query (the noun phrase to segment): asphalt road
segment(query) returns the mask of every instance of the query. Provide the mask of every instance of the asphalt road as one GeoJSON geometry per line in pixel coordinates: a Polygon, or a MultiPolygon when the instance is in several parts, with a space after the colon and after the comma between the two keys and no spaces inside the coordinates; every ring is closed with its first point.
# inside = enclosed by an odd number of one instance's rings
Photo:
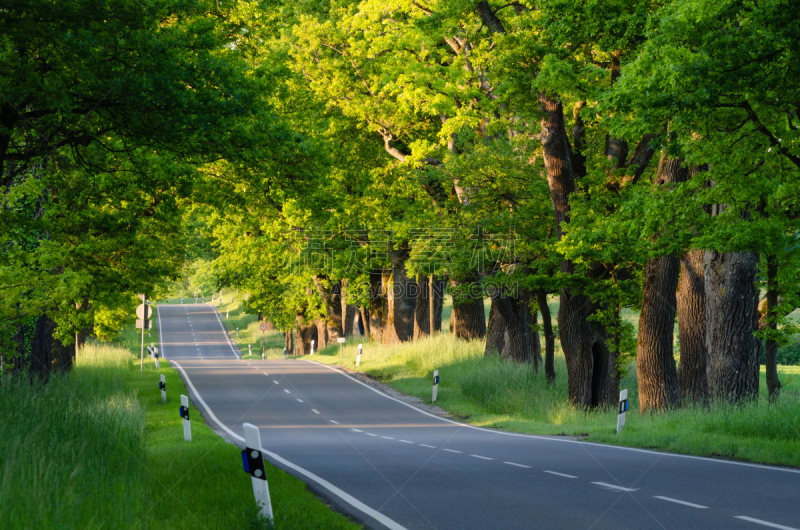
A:
{"type": "Polygon", "coordinates": [[[307,482],[310,488],[369,528],[448,529],[490,528],[595,529],[800,529],[800,470],[723,461],[480,429],[434,416],[394,399],[336,369],[304,360],[243,361],[239,359],[216,311],[210,304],[160,305],[158,314],[162,353],[181,371],[192,401],[208,421],[243,447],[243,422],[260,427],[263,449],[272,463],[307,482]]]}

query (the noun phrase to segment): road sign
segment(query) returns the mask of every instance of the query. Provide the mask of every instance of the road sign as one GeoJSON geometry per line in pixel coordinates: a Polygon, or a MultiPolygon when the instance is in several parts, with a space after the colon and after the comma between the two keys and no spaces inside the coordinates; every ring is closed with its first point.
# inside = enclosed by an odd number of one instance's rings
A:
{"type": "Polygon", "coordinates": [[[260,325],[260,329],[263,333],[264,332],[267,330],[267,324],[263,322],[260,325]]]}
{"type": "Polygon", "coordinates": [[[148,305],[144,304],[140,304],[136,309],[136,315],[138,319],[150,319],[152,315],[152,307],[148,305]]]}

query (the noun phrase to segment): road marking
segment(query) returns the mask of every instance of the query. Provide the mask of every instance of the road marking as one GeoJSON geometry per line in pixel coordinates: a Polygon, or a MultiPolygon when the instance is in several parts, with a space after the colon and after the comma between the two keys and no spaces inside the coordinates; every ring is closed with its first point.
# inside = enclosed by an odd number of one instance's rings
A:
{"type": "Polygon", "coordinates": [[[688,502],[680,500],[662,496],[654,496],[654,498],[660,499],[669,502],[671,502],[691,507],[701,509],[706,509],[709,507],[701,505],[688,502]]]}
{"type": "Polygon", "coordinates": [[[746,516],[733,516],[735,518],[743,520],[764,526],[777,529],[784,530],[798,530],[797,528],[781,525],[774,523],[753,518],[746,516]]]}
{"type": "Polygon", "coordinates": [[[394,438],[385,436],[381,436],[382,438],[390,440],[395,440],[394,438]]]}
{"type": "Polygon", "coordinates": [[[355,432],[361,433],[364,432],[358,429],[353,428],[351,429],[354,433],[355,432]]]}
{"type": "Polygon", "coordinates": [[[512,462],[506,461],[502,463],[509,465],[523,468],[530,469],[530,466],[520,464],[512,462]]]}
{"type": "Polygon", "coordinates": [[[418,444],[418,445],[429,448],[435,448],[437,447],[425,444],[421,444],[422,443],[418,444]]]}
{"type": "Polygon", "coordinates": [[[470,456],[480,459],[487,460],[493,460],[495,459],[479,455],[474,454],[470,454],[470,456]]]}
{"type": "Polygon", "coordinates": [[[548,470],[543,470],[544,473],[546,473],[567,478],[575,479],[579,477],[575,476],[548,470]]]}
{"type": "Polygon", "coordinates": [[[313,413],[314,412],[316,414],[320,414],[320,412],[315,409],[311,409],[313,413]]]}
{"type": "Polygon", "coordinates": [[[284,389],[284,392],[289,393],[291,392],[287,389],[284,389]]]}
{"type": "Polygon", "coordinates": [[[603,482],[593,482],[591,483],[608,489],[617,491],[626,492],[632,492],[637,491],[637,489],[627,488],[621,486],[610,484],[603,482]]]}
{"type": "Polygon", "coordinates": [[[413,444],[414,442],[406,440],[401,440],[403,439],[399,440],[400,442],[404,443],[413,444]]]}
{"type": "Polygon", "coordinates": [[[305,402],[303,400],[298,398],[297,401],[301,403],[305,402]]]}
{"type": "Polygon", "coordinates": [[[279,384],[279,382],[274,380],[272,381],[276,384],[279,384]]]}
{"type": "Polygon", "coordinates": [[[462,454],[462,452],[460,451],[450,449],[446,449],[446,448],[442,450],[448,452],[462,454]]]}
{"type": "MultiPolygon", "coordinates": [[[[263,453],[287,467],[292,469],[318,484],[358,510],[379,522],[391,530],[407,530],[406,528],[382,513],[370,507],[326,480],[271,451],[264,450],[263,445],[261,449],[263,453]]],[[[199,403],[205,408],[212,420],[216,422],[220,427],[233,437],[244,443],[245,441],[243,437],[235,433],[217,418],[198,392],[182,367],[176,361],[169,361],[176,365],[183,374],[191,390],[197,398],[199,403]]]]}
{"type": "MultiPolygon", "coordinates": [[[[377,435],[372,433],[364,433],[370,436],[377,437],[377,435]]],[[[359,432],[361,432],[360,430],[359,432]]]]}
{"type": "Polygon", "coordinates": [[[244,363],[247,364],[249,367],[250,365],[250,363],[244,363]]]}
{"type": "Polygon", "coordinates": [[[340,423],[334,420],[329,420],[331,423],[339,425],[338,424],[340,423]]]}

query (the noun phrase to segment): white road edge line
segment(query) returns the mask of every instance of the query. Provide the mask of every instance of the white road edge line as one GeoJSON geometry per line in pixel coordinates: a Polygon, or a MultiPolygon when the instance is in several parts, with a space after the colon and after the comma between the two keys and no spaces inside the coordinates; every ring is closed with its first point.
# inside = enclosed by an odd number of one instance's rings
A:
{"type": "Polygon", "coordinates": [[[470,454],[470,456],[480,459],[487,460],[493,460],[495,459],[479,455],[474,454],[470,454]]]}
{"type": "Polygon", "coordinates": [[[214,313],[222,329],[224,335],[232,351],[237,359],[241,359],[236,350],[236,349],[231,341],[227,331],[219,316],[219,312],[217,311],[216,307],[210,303],[206,303],[214,310],[214,313]]]}
{"type": "Polygon", "coordinates": [[[617,491],[626,492],[633,492],[638,490],[636,489],[628,488],[603,482],[593,482],[591,483],[608,489],[617,491]]]}
{"type": "Polygon", "coordinates": [[[764,526],[781,530],[798,530],[797,528],[791,527],[786,526],[757,519],[746,516],[734,516],[734,518],[750,522],[764,526]]]}
{"type": "MultiPolygon", "coordinates": [[[[261,451],[276,461],[304,476],[348,504],[392,530],[407,530],[405,527],[376,510],[370,507],[326,480],[280,456],[275,453],[265,450],[262,446],[261,451]]],[[[169,361],[179,369],[184,376],[186,382],[211,419],[230,435],[241,442],[245,442],[244,438],[235,433],[219,420],[194,387],[188,375],[176,361],[169,361]]]]}
{"type": "Polygon", "coordinates": [[[546,473],[566,478],[575,479],[579,477],[575,476],[548,470],[543,470],[544,473],[546,473]]]}
{"type": "Polygon", "coordinates": [[[654,498],[666,501],[691,507],[701,509],[706,509],[709,507],[701,505],[688,502],[676,499],[663,496],[654,496],[654,498]]]}
{"type": "Polygon", "coordinates": [[[777,471],[800,474],[800,469],[792,469],[781,467],[711,458],[655,451],[642,449],[565,439],[554,437],[539,436],[488,429],[459,422],[438,416],[420,409],[411,404],[392,397],[336,368],[307,359],[299,359],[299,360],[317,365],[338,373],[383,397],[394,401],[425,415],[440,421],[496,435],[519,437],[540,440],[549,442],[588,445],[604,449],[636,452],[667,457],[681,458],[748,467],[752,467],[770,471],[777,471]]]}
{"type": "Polygon", "coordinates": [[[524,465],[512,462],[506,461],[505,461],[502,463],[509,465],[523,468],[530,469],[531,466],[524,465]]]}

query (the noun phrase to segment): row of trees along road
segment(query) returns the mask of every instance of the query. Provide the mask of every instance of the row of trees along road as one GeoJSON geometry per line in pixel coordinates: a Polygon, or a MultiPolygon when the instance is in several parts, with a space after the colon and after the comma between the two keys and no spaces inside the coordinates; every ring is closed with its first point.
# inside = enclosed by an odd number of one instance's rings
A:
{"type": "Polygon", "coordinates": [[[785,317],[798,306],[798,223],[800,34],[790,2],[679,0],[660,2],[546,0],[539,2],[365,0],[171,3],[116,1],[100,12],[90,3],[12,3],[3,12],[1,151],[3,185],[2,266],[4,347],[15,359],[39,359],[23,339],[43,321],[56,322],[56,339],[65,344],[82,328],[115,327],[135,290],[156,292],[165,278],[177,278],[188,238],[174,237],[190,226],[214,241],[216,284],[248,292],[247,309],[267,315],[284,331],[297,325],[305,350],[313,338],[320,347],[348,332],[356,311],[373,341],[389,344],[422,338],[440,328],[444,285],[454,294],[451,332],[460,339],[486,339],[486,352],[540,368],[539,313],[543,316],[544,370],[551,380],[556,337],[566,357],[569,398],[577,407],[606,407],[617,401],[620,372],[635,355],[642,410],[659,410],[705,400],[744,401],[757,397],[763,343],[770,397],[780,394],[775,355],[781,339],[794,330],[785,317]],[[619,315],[625,307],[642,311],[637,334],[619,315]],[[674,362],[673,328],[678,318],[680,369],[674,362]],[[554,326],[546,301],[554,294],[560,299],[554,326]],[[490,299],[489,321],[484,319],[484,298],[490,299]]]}

